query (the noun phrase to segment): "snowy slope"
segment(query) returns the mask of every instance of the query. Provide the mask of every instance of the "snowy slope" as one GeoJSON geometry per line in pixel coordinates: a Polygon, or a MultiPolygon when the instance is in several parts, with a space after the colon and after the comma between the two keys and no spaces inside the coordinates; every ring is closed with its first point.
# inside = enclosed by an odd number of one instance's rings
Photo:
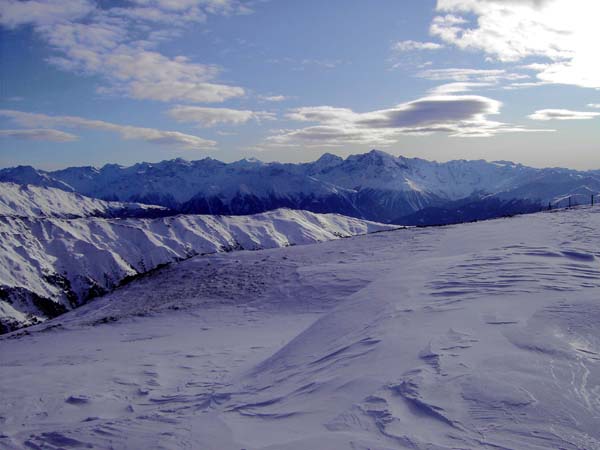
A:
{"type": "Polygon", "coordinates": [[[98,216],[104,217],[158,215],[166,213],[165,208],[157,206],[118,202],[109,202],[96,199],[69,192],[56,188],[31,185],[21,185],[13,183],[0,183],[0,216],[33,217],[58,217],[67,218],[98,216]]]}
{"type": "Polygon", "coordinates": [[[600,448],[600,308],[597,300],[600,295],[600,209],[587,208],[441,228],[399,230],[313,245],[197,257],[165,268],[52,321],[0,339],[0,398],[1,447],[6,448],[172,448],[216,450],[395,449],[595,450],[600,448]]]}
{"type": "Polygon", "coordinates": [[[209,158],[197,161],[174,160],[155,163],[141,163],[128,167],[111,164],[101,168],[77,167],[51,172],[38,171],[30,167],[20,167],[0,170],[0,181],[57,186],[96,198],[162,205],[186,213],[249,214],[285,207],[320,212],[333,212],[371,220],[390,222],[425,208],[446,207],[461,199],[475,200],[494,195],[504,201],[521,200],[547,206],[548,202],[570,195],[586,194],[600,192],[600,176],[598,172],[580,172],[564,169],[537,169],[507,162],[466,161],[462,160],[439,163],[416,158],[396,157],[374,149],[369,153],[341,158],[327,153],[315,162],[298,164],[266,163],[255,160],[244,160],[228,164],[209,158]]]}
{"type": "MultiPolygon", "coordinates": [[[[153,219],[123,219],[81,218],[77,219],[0,217],[0,324],[9,329],[53,317],[115,287],[126,278],[141,274],[167,263],[187,258],[193,255],[238,249],[259,249],[317,242],[387,229],[392,227],[337,215],[319,215],[303,211],[278,210],[259,215],[230,217],[216,216],[178,216],[153,219]]],[[[91,205],[81,204],[79,212],[92,212],[97,205],[93,200],[91,205]]],[[[57,205],[51,196],[46,198],[48,204],[57,205]]]]}

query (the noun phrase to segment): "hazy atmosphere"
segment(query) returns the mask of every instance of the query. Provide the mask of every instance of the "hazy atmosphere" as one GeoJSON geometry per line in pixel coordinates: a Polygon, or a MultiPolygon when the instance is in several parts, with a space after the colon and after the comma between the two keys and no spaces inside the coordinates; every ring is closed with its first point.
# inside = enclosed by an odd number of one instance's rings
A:
{"type": "Polygon", "coordinates": [[[191,161],[209,156],[226,162],[252,157],[267,161],[310,161],[326,151],[343,156],[378,148],[393,154],[445,161],[455,159],[511,160],[536,167],[560,166],[581,169],[600,168],[600,65],[597,55],[599,3],[593,0],[419,0],[330,1],[252,0],[61,0],[4,0],[0,2],[0,162],[1,166],[29,165],[50,170],[75,165],[129,164],[182,157],[191,161]]]}

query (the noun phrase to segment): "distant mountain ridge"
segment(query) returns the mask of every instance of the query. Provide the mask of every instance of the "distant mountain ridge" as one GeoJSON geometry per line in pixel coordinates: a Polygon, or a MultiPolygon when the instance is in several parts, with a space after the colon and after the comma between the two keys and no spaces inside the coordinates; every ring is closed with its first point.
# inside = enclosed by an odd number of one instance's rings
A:
{"type": "Polygon", "coordinates": [[[111,202],[92,198],[58,188],[37,186],[30,184],[19,184],[7,182],[0,182],[0,217],[55,218],[71,219],[75,218],[94,217],[112,218],[141,217],[148,218],[170,215],[169,209],[159,206],[135,203],[111,202]]]}
{"type": "Polygon", "coordinates": [[[396,157],[378,150],[373,150],[368,153],[350,156],[344,159],[327,153],[314,162],[294,164],[248,160],[226,163],[210,158],[194,161],[177,159],[153,163],[139,163],[129,167],[112,164],[101,167],[75,167],[49,172],[23,166],[0,170],[0,181],[59,188],[103,200],[134,202],[159,205],[181,213],[247,215],[284,207],[322,213],[332,212],[375,221],[414,224],[448,223],[471,216],[456,213],[457,205],[468,204],[476,212],[478,201],[488,210],[493,204],[492,217],[519,212],[531,212],[571,196],[578,202],[588,202],[591,195],[600,192],[600,171],[584,172],[562,168],[539,169],[504,161],[493,162],[460,160],[440,163],[417,158],[396,157]],[[428,213],[417,218],[415,214],[426,209],[428,213]]]}

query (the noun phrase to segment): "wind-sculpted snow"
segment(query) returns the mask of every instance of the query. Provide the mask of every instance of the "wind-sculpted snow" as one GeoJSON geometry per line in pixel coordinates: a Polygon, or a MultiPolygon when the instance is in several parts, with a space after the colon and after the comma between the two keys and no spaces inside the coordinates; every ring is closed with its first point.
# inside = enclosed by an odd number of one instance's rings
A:
{"type": "Polygon", "coordinates": [[[600,249],[600,209],[582,208],[436,229],[407,229],[303,246],[202,256],[170,265],[51,321],[0,338],[0,426],[1,448],[197,449],[240,450],[435,449],[590,450],[600,448],[600,249]]]}
{"type": "Polygon", "coordinates": [[[266,163],[255,160],[245,160],[227,163],[208,158],[196,161],[178,159],[156,163],[141,163],[128,167],[111,164],[98,169],[93,167],[74,167],[48,173],[27,166],[0,170],[0,180],[58,187],[96,198],[161,205],[181,213],[222,214],[252,214],[284,207],[323,213],[337,213],[387,223],[432,225],[536,211],[552,202],[554,206],[567,206],[570,196],[574,204],[590,204],[592,195],[600,194],[600,174],[592,171],[585,172],[563,169],[538,169],[503,161],[495,162],[458,160],[442,163],[415,158],[396,157],[374,149],[369,153],[341,158],[327,153],[314,162],[296,164],[266,163]]]}
{"type": "MultiPolygon", "coordinates": [[[[259,215],[231,217],[217,216],[177,216],[152,219],[117,219],[89,218],[67,219],[0,216],[0,326],[9,329],[38,322],[60,314],[94,297],[109,291],[125,280],[169,263],[204,253],[245,249],[251,250],[317,242],[394,228],[389,226],[336,215],[320,215],[302,211],[279,210],[259,215]]],[[[74,212],[92,213],[96,204],[92,200],[90,208],[83,202],[74,212]]],[[[54,204],[50,195],[48,205],[54,204]]],[[[38,211],[31,206],[27,211],[38,211]]]]}

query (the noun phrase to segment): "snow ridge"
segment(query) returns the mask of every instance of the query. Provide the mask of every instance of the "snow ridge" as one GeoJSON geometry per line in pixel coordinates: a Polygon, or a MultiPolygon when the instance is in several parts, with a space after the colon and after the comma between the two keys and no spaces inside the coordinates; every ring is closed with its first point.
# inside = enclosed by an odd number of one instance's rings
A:
{"type": "Polygon", "coordinates": [[[23,185],[7,182],[0,184],[0,216],[29,217],[48,217],[65,218],[88,217],[94,216],[101,217],[145,216],[167,214],[166,208],[158,206],[133,203],[115,202],[109,202],[92,198],[51,187],[42,187],[29,184],[23,185]]]}

